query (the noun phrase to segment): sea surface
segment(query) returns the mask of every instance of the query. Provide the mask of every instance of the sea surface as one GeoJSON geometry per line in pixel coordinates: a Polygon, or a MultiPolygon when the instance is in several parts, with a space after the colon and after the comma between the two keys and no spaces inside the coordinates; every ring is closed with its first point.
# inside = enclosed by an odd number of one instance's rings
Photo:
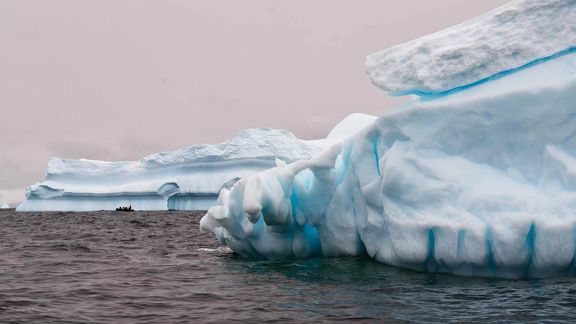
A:
{"type": "Polygon", "coordinates": [[[365,258],[337,258],[278,261],[251,261],[240,258],[227,249],[219,247],[213,236],[200,233],[197,226],[203,212],[157,212],[17,213],[12,210],[0,210],[0,323],[191,323],[240,321],[257,323],[266,322],[344,321],[387,322],[576,322],[576,278],[522,281],[471,278],[419,273],[390,267],[365,258]]]}

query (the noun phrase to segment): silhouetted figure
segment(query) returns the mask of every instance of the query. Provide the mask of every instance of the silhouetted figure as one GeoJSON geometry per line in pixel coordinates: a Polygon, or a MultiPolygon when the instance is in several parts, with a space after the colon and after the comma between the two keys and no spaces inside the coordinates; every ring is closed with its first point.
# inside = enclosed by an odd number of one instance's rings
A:
{"type": "Polygon", "coordinates": [[[121,206],[116,208],[116,211],[121,211],[130,212],[135,211],[130,204],[129,207],[121,206]]]}

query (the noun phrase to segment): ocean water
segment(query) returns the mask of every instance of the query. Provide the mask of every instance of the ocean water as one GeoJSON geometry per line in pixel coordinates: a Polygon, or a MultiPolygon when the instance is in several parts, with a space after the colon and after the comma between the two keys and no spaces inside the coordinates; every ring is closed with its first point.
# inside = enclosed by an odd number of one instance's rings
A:
{"type": "Polygon", "coordinates": [[[358,321],[415,322],[576,322],[576,278],[521,281],[469,278],[435,274],[425,274],[389,267],[366,258],[338,258],[279,261],[252,261],[239,258],[230,251],[219,247],[212,235],[201,234],[197,228],[202,212],[139,212],[129,213],[107,212],[77,213],[16,213],[12,210],[0,210],[0,323],[185,323],[241,321],[250,322],[358,321]]]}

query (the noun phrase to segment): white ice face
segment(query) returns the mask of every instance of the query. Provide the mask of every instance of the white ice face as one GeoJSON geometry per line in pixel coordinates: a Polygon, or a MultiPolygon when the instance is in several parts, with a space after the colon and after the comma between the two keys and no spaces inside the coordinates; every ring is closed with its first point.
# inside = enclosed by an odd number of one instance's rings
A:
{"type": "Polygon", "coordinates": [[[576,0],[516,0],[482,16],[442,31],[390,48],[369,56],[366,62],[367,71],[373,83],[385,91],[393,95],[404,95],[408,94],[429,95],[448,92],[453,89],[464,87],[523,68],[541,60],[576,51],[576,0]]]}
{"type": "MultiPolygon", "coordinates": [[[[367,255],[384,263],[417,270],[475,276],[518,278],[556,276],[576,273],[576,54],[568,54],[443,97],[419,99],[389,112],[358,133],[309,160],[305,160],[268,170],[244,179],[220,195],[218,206],[211,208],[201,221],[201,230],[214,232],[221,242],[246,257],[269,259],[318,256],[367,255]]],[[[574,11],[574,1],[541,1],[549,5],[562,3],[574,11]]],[[[512,5],[528,4],[535,5],[535,1],[521,1],[512,5]]],[[[445,77],[451,80],[452,76],[439,74],[437,80],[445,77]]]]}

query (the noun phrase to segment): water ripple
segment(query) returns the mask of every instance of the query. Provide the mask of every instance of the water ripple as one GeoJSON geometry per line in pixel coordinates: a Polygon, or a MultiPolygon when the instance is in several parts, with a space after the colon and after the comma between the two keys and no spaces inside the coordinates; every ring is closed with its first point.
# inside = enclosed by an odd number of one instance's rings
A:
{"type": "Polygon", "coordinates": [[[212,236],[198,233],[198,222],[202,213],[195,212],[77,213],[19,213],[1,210],[0,215],[0,322],[58,323],[188,323],[200,321],[225,322],[234,320],[250,322],[307,322],[311,321],[358,322],[515,322],[519,321],[552,322],[576,322],[576,278],[523,281],[469,278],[419,273],[389,267],[365,258],[343,258],[276,261],[250,261],[237,257],[229,249],[220,247],[212,236]]]}

